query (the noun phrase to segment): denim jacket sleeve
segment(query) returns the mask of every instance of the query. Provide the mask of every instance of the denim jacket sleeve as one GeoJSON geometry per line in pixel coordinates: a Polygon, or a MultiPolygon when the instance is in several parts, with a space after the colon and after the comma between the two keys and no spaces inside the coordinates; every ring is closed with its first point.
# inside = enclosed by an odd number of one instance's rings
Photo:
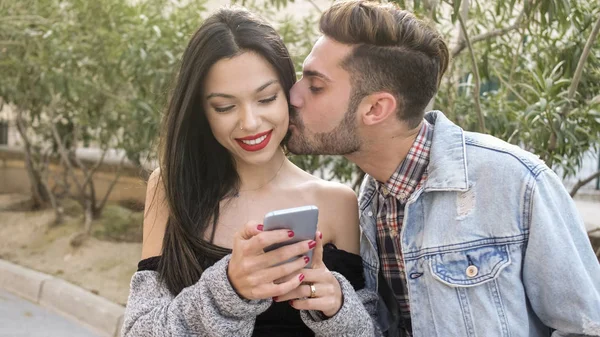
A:
{"type": "Polygon", "coordinates": [[[555,330],[552,336],[600,336],[600,266],[591,246],[583,223],[573,201],[562,185],[558,177],[551,170],[547,169],[541,172],[530,185],[531,193],[529,218],[530,222],[528,244],[526,249],[523,270],[523,279],[528,298],[534,311],[545,325],[555,330]]]}

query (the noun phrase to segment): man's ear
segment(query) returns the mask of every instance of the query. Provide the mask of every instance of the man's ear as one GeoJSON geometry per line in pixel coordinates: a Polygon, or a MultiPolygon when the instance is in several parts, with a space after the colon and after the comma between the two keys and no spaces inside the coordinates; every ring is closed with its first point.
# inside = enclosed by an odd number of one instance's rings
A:
{"type": "Polygon", "coordinates": [[[362,120],[365,125],[374,125],[386,120],[391,116],[395,118],[397,111],[397,109],[401,102],[393,95],[387,92],[376,92],[364,98],[361,110],[362,112],[362,120]]]}

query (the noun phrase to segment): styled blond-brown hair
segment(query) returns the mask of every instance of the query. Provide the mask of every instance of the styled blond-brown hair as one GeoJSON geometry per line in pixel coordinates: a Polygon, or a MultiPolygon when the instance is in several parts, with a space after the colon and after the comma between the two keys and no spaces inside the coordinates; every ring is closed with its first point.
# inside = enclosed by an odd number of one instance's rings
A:
{"type": "Polygon", "coordinates": [[[394,5],[358,0],[337,2],[324,12],[320,20],[320,30],[326,36],[344,44],[356,45],[352,53],[342,61],[342,67],[350,73],[353,85],[353,91],[351,100],[355,101],[374,92],[383,91],[392,93],[398,101],[398,117],[413,127],[420,123],[427,105],[437,91],[441,79],[447,68],[449,60],[448,48],[441,35],[433,28],[408,11],[402,10],[394,5]]]}

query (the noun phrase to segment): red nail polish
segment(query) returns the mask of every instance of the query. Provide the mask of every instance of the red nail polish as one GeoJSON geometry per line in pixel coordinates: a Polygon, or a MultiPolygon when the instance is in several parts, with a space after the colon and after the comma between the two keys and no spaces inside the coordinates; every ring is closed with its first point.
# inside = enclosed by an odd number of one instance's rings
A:
{"type": "Polygon", "coordinates": [[[262,224],[258,224],[260,225],[257,225],[257,229],[260,231],[263,231],[264,226],[262,224]]]}
{"type": "Polygon", "coordinates": [[[293,237],[294,236],[294,232],[290,230],[288,230],[288,235],[289,237],[293,237]]]}
{"type": "Polygon", "coordinates": [[[305,256],[304,259],[304,260],[306,264],[309,263],[310,260],[309,257],[305,256]]]}
{"type": "Polygon", "coordinates": [[[308,243],[309,249],[315,248],[314,247],[316,246],[316,242],[312,240],[308,243]]]}
{"type": "Polygon", "coordinates": [[[299,281],[302,282],[303,281],[305,277],[304,274],[300,274],[299,277],[299,281]]]}
{"type": "Polygon", "coordinates": [[[322,232],[319,233],[319,238],[322,239],[322,232]]]}

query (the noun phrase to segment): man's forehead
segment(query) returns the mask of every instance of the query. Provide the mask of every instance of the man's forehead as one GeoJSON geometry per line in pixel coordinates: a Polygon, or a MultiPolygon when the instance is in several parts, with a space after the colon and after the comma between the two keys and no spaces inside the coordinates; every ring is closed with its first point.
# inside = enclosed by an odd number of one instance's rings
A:
{"type": "Polygon", "coordinates": [[[311,52],[306,59],[303,66],[305,70],[313,70],[325,73],[332,72],[336,70],[342,70],[341,63],[344,59],[352,50],[352,46],[340,43],[326,36],[321,36],[316,42],[311,52]]]}

